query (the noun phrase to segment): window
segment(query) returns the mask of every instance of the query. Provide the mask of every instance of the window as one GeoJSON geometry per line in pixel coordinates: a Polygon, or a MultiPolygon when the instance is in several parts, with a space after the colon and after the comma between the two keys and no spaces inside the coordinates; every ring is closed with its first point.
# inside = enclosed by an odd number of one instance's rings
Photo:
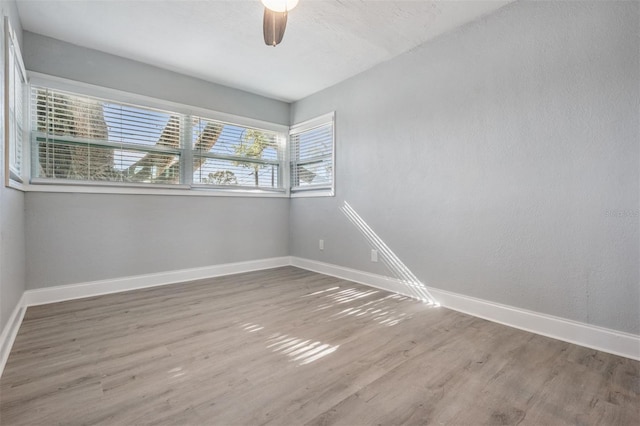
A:
{"type": "Polygon", "coordinates": [[[181,117],[177,114],[129,105],[34,86],[31,93],[32,115],[32,147],[36,164],[32,172],[34,178],[79,181],[96,181],[176,184],[180,183],[181,151],[181,117]]]}
{"type": "Polygon", "coordinates": [[[23,162],[23,138],[24,101],[26,82],[26,74],[16,36],[9,23],[9,18],[5,17],[4,23],[5,27],[5,146],[6,157],[5,161],[6,179],[5,184],[9,184],[10,180],[22,182],[23,162]]]}
{"type": "Polygon", "coordinates": [[[31,91],[32,125],[32,175],[34,183],[75,183],[99,181],[132,184],[168,185],[172,187],[190,187],[262,191],[285,191],[281,171],[284,135],[275,130],[261,129],[181,112],[174,112],[83,95],[42,86],[33,86],[31,91]]]}
{"type": "Polygon", "coordinates": [[[292,127],[290,133],[291,189],[292,193],[322,195],[334,195],[334,112],[292,127]]]}
{"type": "Polygon", "coordinates": [[[263,190],[283,189],[280,173],[280,164],[282,160],[281,142],[277,133],[268,131],[240,126],[202,118],[193,118],[192,133],[193,159],[193,183],[197,185],[218,186],[227,186],[231,185],[243,188],[257,188],[263,190]]]}

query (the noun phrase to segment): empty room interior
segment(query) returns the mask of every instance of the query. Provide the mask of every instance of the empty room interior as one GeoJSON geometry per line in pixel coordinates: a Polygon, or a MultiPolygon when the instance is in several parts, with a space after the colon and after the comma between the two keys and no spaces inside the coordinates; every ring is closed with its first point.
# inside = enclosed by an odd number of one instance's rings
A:
{"type": "Polygon", "coordinates": [[[399,1],[333,0],[2,0],[0,113],[0,425],[399,425],[640,425],[640,1],[429,0],[399,1]]]}

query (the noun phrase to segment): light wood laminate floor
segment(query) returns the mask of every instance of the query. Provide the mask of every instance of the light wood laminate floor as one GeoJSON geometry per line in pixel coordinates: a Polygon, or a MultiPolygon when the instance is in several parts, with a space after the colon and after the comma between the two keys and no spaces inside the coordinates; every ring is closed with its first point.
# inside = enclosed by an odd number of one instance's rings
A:
{"type": "Polygon", "coordinates": [[[332,277],[287,267],[29,308],[0,381],[0,422],[4,425],[104,424],[282,425],[509,424],[552,425],[573,424],[640,425],[640,393],[639,362],[532,334],[332,277]]]}

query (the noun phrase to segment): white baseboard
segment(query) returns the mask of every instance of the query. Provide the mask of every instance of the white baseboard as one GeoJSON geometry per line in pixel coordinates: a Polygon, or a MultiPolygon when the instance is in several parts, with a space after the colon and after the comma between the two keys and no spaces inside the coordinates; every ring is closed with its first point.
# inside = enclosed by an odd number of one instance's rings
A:
{"type": "Polygon", "coordinates": [[[23,294],[11,314],[7,323],[0,334],[0,377],[1,377],[12,347],[26,311],[26,307],[24,301],[24,294],[23,294]]]}
{"type": "Polygon", "coordinates": [[[33,306],[70,300],[120,292],[158,286],[253,271],[273,268],[290,265],[290,256],[271,258],[223,264],[194,268],[139,275],[52,287],[25,291],[25,300],[26,306],[33,306]]]}
{"type": "MultiPolygon", "coordinates": [[[[413,297],[412,293],[400,280],[340,266],[302,258],[285,256],[280,257],[186,269],[67,285],[25,291],[11,315],[0,336],[0,377],[28,306],[32,306],[176,283],[291,265],[316,272],[356,282],[373,287],[413,297]]],[[[496,303],[429,287],[429,292],[441,306],[516,328],[583,346],[633,359],[640,360],[640,336],[608,329],[496,303]]]]}
{"type": "MultiPolygon", "coordinates": [[[[536,312],[475,298],[430,287],[428,291],[441,306],[464,313],[523,330],[586,347],[633,359],[640,360],[640,336],[604,328],[536,312]]],[[[333,276],[412,297],[411,293],[400,280],[331,264],[295,257],[291,257],[291,265],[327,275],[333,276]]]]}
{"type": "Polygon", "coordinates": [[[25,291],[11,315],[0,336],[0,378],[2,373],[27,308],[27,307],[126,291],[196,280],[286,266],[291,265],[290,256],[271,258],[171,271],[110,279],[45,288],[25,291]]]}
{"type": "Polygon", "coordinates": [[[506,325],[555,339],[633,359],[640,360],[640,336],[537,312],[492,302],[433,288],[429,291],[441,305],[447,308],[506,325]]]}
{"type": "Polygon", "coordinates": [[[349,268],[336,265],[308,259],[296,257],[291,257],[291,265],[304,269],[323,274],[355,282],[380,289],[400,294],[411,297],[415,297],[400,280],[393,278],[349,268]]]}

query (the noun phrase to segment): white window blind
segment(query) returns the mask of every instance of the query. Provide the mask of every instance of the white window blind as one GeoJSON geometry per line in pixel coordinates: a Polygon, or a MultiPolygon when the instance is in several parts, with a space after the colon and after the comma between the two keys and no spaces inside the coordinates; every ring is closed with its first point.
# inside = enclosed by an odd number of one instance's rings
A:
{"type": "Polygon", "coordinates": [[[256,188],[264,190],[283,190],[280,168],[282,157],[281,144],[277,133],[270,131],[241,126],[198,117],[194,117],[192,124],[192,141],[194,161],[193,183],[197,185],[218,186],[233,186],[241,188],[256,188]]]}
{"type": "Polygon", "coordinates": [[[36,183],[98,181],[138,184],[166,184],[243,191],[284,191],[284,180],[281,172],[284,159],[284,134],[275,130],[260,129],[245,125],[251,120],[239,118],[243,125],[183,113],[167,111],[79,94],[33,84],[31,92],[32,142],[32,175],[36,183]]]}
{"type": "Polygon", "coordinates": [[[332,113],[293,127],[290,133],[291,187],[292,192],[308,190],[333,190],[334,180],[334,117],[332,113]]]}
{"type": "Polygon", "coordinates": [[[32,116],[32,146],[36,163],[31,175],[38,178],[83,181],[100,181],[163,184],[180,184],[181,161],[182,117],[178,114],[40,87],[33,87],[31,94],[32,116]]]}
{"type": "Polygon", "coordinates": [[[23,139],[24,102],[26,83],[26,73],[23,65],[20,51],[15,34],[11,28],[8,18],[5,16],[5,91],[6,95],[5,100],[5,109],[7,113],[5,117],[5,126],[6,152],[8,156],[6,163],[9,172],[7,177],[17,180],[21,180],[24,160],[23,149],[24,137],[23,139]]]}

